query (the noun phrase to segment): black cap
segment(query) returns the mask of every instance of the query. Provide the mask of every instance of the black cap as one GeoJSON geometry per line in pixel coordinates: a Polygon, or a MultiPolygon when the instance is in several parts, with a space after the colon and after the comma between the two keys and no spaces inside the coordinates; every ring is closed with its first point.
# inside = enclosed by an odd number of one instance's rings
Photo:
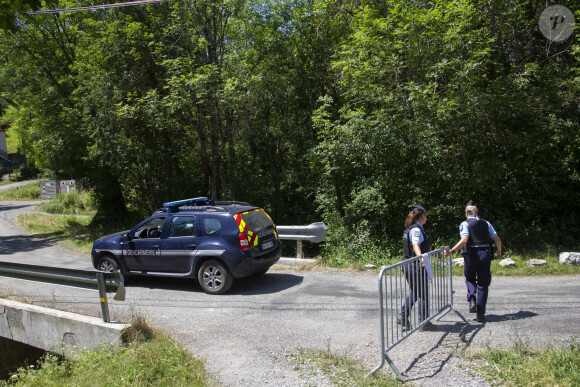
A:
{"type": "Polygon", "coordinates": [[[467,204],[466,206],[476,206],[476,204],[472,201],[474,200],[470,200],[467,204]]]}
{"type": "Polygon", "coordinates": [[[416,204],[412,204],[411,206],[410,204],[410,210],[413,211],[417,210],[421,210],[426,212],[425,208],[420,205],[416,204]]]}

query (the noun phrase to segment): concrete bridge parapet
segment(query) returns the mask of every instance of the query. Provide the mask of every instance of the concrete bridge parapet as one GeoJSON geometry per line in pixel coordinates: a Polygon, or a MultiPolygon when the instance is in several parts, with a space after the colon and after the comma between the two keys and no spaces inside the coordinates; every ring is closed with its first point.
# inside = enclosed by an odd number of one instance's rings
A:
{"type": "Polygon", "coordinates": [[[105,323],[101,319],[13,301],[0,299],[0,336],[48,351],[71,357],[78,351],[89,350],[102,345],[118,347],[122,344],[122,330],[129,328],[130,324],[114,323],[105,323]]]}

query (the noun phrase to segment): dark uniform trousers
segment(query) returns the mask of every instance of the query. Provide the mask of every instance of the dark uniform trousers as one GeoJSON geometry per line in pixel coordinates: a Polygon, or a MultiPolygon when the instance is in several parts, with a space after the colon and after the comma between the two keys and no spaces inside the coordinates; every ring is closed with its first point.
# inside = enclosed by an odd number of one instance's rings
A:
{"type": "MultiPolygon", "coordinates": [[[[418,313],[420,322],[429,317],[429,306],[428,301],[429,295],[428,278],[426,270],[422,265],[420,261],[415,260],[406,262],[401,266],[409,287],[409,292],[401,308],[401,315],[403,319],[410,318],[410,311],[414,304],[418,301],[418,313]]],[[[409,234],[412,228],[418,227],[417,222],[405,230],[403,236],[403,261],[414,256],[415,254],[409,234]]],[[[425,253],[431,250],[431,244],[430,239],[420,226],[420,230],[423,236],[423,241],[420,245],[421,252],[425,253]]]]}
{"type": "Polygon", "coordinates": [[[428,276],[425,268],[422,266],[420,261],[414,261],[404,265],[402,268],[409,287],[409,293],[402,307],[402,317],[410,317],[410,310],[418,299],[418,313],[420,322],[425,320],[428,316],[429,305],[428,302],[429,297],[428,276]]]}
{"type": "Polygon", "coordinates": [[[483,315],[485,314],[488,295],[488,289],[491,283],[491,269],[490,271],[492,257],[488,247],[479,248],[471,247],[466,251],[462,253],[464,260],[464,274],[466,279],[467,291],[467,298],[468,302],[473,299],[477,301],[477,313],[483,315]]]}

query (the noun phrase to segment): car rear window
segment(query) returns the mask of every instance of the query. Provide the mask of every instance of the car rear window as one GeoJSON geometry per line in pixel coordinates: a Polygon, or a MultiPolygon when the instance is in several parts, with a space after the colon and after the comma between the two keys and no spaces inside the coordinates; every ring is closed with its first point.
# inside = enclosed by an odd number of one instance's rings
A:
{"type": "Polygon", "coordinates": [[[204,218],[204,223],[205,235],[211,235],[217,233],[217,232],[222,229],[220,220],[216,218],[204,218]]]}
{"type": "Polygon", "coordinates": [[[271,219],[264,210],[260,209],[249,211],[241,214],[242,219],[247,226],[250,231],[256,232],[265,228],[272,225],[273,223],[271,219]]]}

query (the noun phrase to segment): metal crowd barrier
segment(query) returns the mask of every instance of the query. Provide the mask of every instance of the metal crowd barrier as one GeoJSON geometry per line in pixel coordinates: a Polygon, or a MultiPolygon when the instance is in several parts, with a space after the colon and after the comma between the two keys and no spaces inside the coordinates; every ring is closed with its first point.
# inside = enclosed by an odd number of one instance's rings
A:
{"type": "Polygon", "coordinates": [[[279,238],[282,240],[297,240],[297,258],[303,258],[302,245],[302,240],[307,240],[314,243],[319,243],[325,240],[326,234],[326,225],[322,222],[318,222],[305,226],[276,226],[279,238]]]}
{"type": "Polygon", "coordinates": [[[101,304],[101,308],[104,322],[111,322],[109,313],[106,292],[115,292],[114,300],[121,301],[125,301],[125,294],[124,279],[121,273],[117,272],[108,272],[90,271],[74,269],[69,269],[16,263],[0,262],[0,276],[31,281],[88,289],[93,290],[98,290],[101,304]]]}
{"type": "Polygon", "coordinates": [[[391,349],[432,320],[436,318],[439,319],[452,310],[468,324],[468,320],[453,306],[453,300],[452,267],[451,256],[445,258],[444,253],[445,247],[419,256],[411,258],[387,267],[383,267],[379,275],[379,303],[380,325],[381,363],[369,373],[367,377],[377,372],[387,362],[396,374],[398,378],[402,380],[402,374],[387,354],[391,349]],[[403,313],[403,307],[407,299],[414,301],[412,307],[403,313]]]}

